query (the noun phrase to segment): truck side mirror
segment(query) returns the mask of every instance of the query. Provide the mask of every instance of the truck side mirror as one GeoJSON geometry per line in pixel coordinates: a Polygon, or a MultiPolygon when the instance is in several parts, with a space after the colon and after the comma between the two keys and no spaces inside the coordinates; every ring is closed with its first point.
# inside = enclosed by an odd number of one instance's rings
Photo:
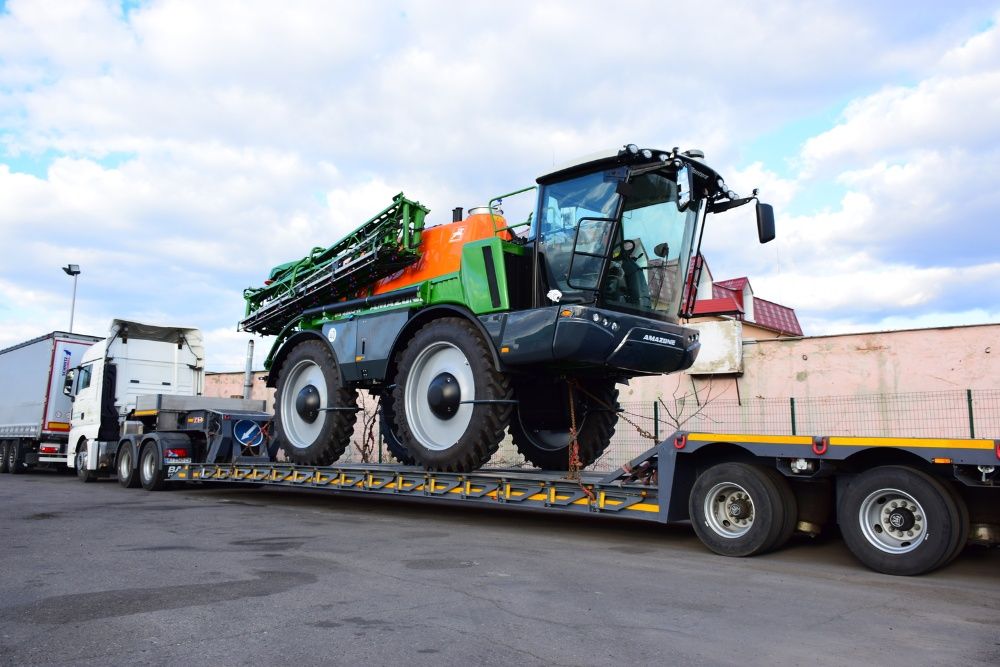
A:
{"type": "Polygon", "coordinates": [[[75,398],[72,394],[73,384],[75,377],[75,369],[71,369],[67,371],[64,381],[62,390],[63,394],[71,398],[71,400],[75,398]]]}
{"type": "Polygon", "coordinates": [[[772,241],[775,237],[775,226],[773,208],[772,206],[758,201],[756,205],[756,213],[759,242],[762,244],[772,241]]]}

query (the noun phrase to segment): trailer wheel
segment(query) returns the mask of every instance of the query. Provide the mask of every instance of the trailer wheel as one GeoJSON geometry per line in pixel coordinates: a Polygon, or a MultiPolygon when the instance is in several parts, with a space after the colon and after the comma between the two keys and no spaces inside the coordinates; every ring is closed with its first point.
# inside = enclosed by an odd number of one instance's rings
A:
{"type": "Polygon", "coordinates": [[[96,472],[87,469],[88,447],[88,441],[82,438],[78,445],[75,456],[75,466],[77,478],[84,483],[91,483],[97,480],[97,476],[96,472]]]}
{"type": "Polygon", "coordinates": [[[116,464],[117,474],[118,480],[122,487],[127,488],[138,488],[141,483],[138,468],[135,464],[132,448],[130,444],[125,444],[119,448],[116,464]]]}
{"type": "MultiPolygon", "coordinates": [[[[518,379],[513,382],[514,396],[518,402],[511,420],[510,432],[515,447],[528,461],[540,468],[550,470],[568,470],[571,441],[571,422],[568,387],[565,380],[546,380],[535,377],[518,379]]],[[[579,387],[573,389],[573,397],[577,431],[578,453],[582,468],[590,465],[600,457],[609,445],[618,420],[617,408],[618,391],[614,381],[601,378],[577,380],[579,387]]]]}
{"type": "Polygon", "coordinates": [[[165,474],[162,464],[162,456],[156,443],[148,440],[141,449],[139,470],[140,474],[140,479],[142,487],[149,491],[158,491],[166,488],[166,483],[165,474]]]}
{"type": "Polygon", "coordinates": [[[324,342],[314,340],[299,343],[287,356],[279,372],[275,397],[275,419],[276,433],[290,461],[300,465],[330,465],[344,453],[350,442],[356,420],[357,390],[342,387],[340,373],[331,350],[324,342]]]}
{"type": "Polygon", "coordinates": [[[472,471],[486,463],[499,446],[511,415],[511,391],[506,377],[494,367],[487,344],[469,322],[458,318],[443,318],[422,326],[400,355],[393,399],[396,431],[416,462],[430,469],[455,472],[472,471]]]}
{"type": "Polygon", "coordinates": [[[960,510],[951,493],[938,481],[926,473],[903,466],[886,466],[868,470],[852,480],[842,495],[838,507],[838,520],[845,543],[858,559],[873,570],[892,575],[915,575],[928,572],[944,564],[955,551],[962,534],[960,510]]]}
{"type": "Polygon", "coordinates": [[[720,555],[742,557],[756,555],[767,551],[775,545],[787,529],[788,513],[794,511],[794,507],[786,508],[778,483],[765,467],[731,462],[714,465],[699,476],[693,486],[689,499],[689,513],[696,534],[709,549],[720,555]]]}
{"type": "Polygon", "coordinates": [[[9,471],[8,451],[10,445],[9,441],[0,442],[0,473],[4,473],[9,471]]]}
{"type": "Polygon", "coordinates": [[[380,433],[388,451],[396,460],[405,465],[415,465],[415,460],[397,434],[395,423],[395,410],[391,392],[386,392],[381,395],[379,421],[380,433]]]}
{"type": "Polygon", "coordinates": [[[7,461],[7,471],[11,474],[22,474],[25,470],[23,463],[23,454],[21,450],[20,442],[16,440],[8,441],[6,457],[7,461]]]}

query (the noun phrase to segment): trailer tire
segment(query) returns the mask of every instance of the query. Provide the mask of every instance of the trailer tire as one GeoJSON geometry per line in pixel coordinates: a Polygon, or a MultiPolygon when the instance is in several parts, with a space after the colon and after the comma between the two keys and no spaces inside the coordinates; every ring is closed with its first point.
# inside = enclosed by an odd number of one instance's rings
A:
{"type": "Polygon", "coordinates": [[[971,520],[968,506],[964,499],[959,493],[952,482],[946,481],[941,481],[942,485],[951,496],[958,512],[958,529],[955,539],[955,543],[952,550],[938,567],[943,567],[951,562],[961,554],[968,542],[971,529],[971,520]]]}
{"type": "Polygon", "coordinates": [[[488,344],[470,322],[459,318],[441,318],[425,325],[417,331],[400,355],[393,396],[396,431],[415,461],[429,469],[450,472],[465,472],[477,469],[487,462],[502,441],[511,415],[511,390],[506,376],[495,368],[488,344]],[[468,400],[489,401],[475,404],[461,403],[468,400]]]}
{"type": "Polygon", "coordinates": [[[117,478],[122,487],[127,488],[138,488],[141,484],[138,466],[135,465],[133,449],[130,443],[120,446],[116,459],[117,478]]]}
{"type": "Polygon", "coordinates": [[[883,466],[863,472],[851,481],[843,493],[838,504],[838,520],[843,538],[851,552],[869,568],[886,574],[908,576],[926,573],[943,565],[955,551],[962,532],[960,510],[952,495],[941,482],[921,471],[903,466],[883,466]]]}
{"type": "MultiPolygon", "coordinates": [[[[514,398],[518,400],[509,429],[515,448],[530,462],[542,470],[568,470],[571,442],[568,386],[564,380],[545,381],[536,377],[516,379],[513,383],[514,398]],[[545,429],[545,425],[557,427],[545,429]]],[[[618,391],[613,379],[577,379],[580,386],[572,391],[577,424],[578,454],[581,468],[588,466],[599,458],[609,445],[617,423],[618,391]]]]}
{"type": "Polygon", "coordinates": [[[10,445],[10,441],[2,441],[0,444],[0,473],[5,473],[9,471],[8,451],[10,445]]]}
{"type": "Polygon", "coordinates": [[[787,478],[775,468],[764,468],[765,472],[772,478],[781,498],[783,521],[775,539],[767,548],[767,552],[775,551],[784,547],[794,534],[798,521],[798,505],[796,496],[787,478]]]}
{"type": "Polygon", "coordinates": [[[390,454],[403,465],[415,465],[416,461],[410,453],[406,446],[400,439],[396,432],[395,419],[395,410],[391,392],[386,392],[381,396],[380,403],[379,425],[381,436],[390,454]]]}
{"type": "Polygon", "coordinates": [[[159,491],[165,489],[167,484],[162,464],[162,455],[157,444],[148,440],[141,448],[139,470],[140,481],[143,488],[149,491],[159,491]]]}
{"type": "Polygon", "coordinates": [[[767,468],[752,464],[729,462],[712,466],[699,475],[694,484],[689,499],[689,512],[693,527],[700,540],[713,552],[726,556],[745,557],[763,553],[774,547],[787,529],[787,513],[795,508],[785,508],[783,495],[778,484],[767,468]]]}
{"type": "Polygon", "coordinates": [[[13,440],[9,442],[7,456],[9,474],[22,474],[27,471],[27,466],[24,461],[24,452],[20,440],[13,440]]]}
{"type": "Polygon", "coordinates": [[[340,372],[332,352],[327,344],[317,339],[298,343],[284,359],[278,377],[274,402],[276,435],[290,461],[299,465],[319,466],[332,464],[342,455],[349,445],[356,421],[357,391],[342,386],[340,372]],[[330,411],[323,410],[330,407],[350,409],[330,411]]]}
{"type": "Polygon", "coordinates": [[[74,459],[77,478],[84,483],[91,483],[96,481],[97,477],[96,471],[87,470],[88,442],[86,439],[81,439],[80,443],[78,444],[74,459]]]}

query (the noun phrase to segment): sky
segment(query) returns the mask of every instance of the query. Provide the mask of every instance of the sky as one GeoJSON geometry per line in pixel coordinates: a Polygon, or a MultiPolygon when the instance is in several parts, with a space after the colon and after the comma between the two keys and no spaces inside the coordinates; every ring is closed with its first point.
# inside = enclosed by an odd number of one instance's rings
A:
{"type": "MultiPolygon", "coordinates": [[[[795,308],[806,335],[1000,322],[1000,4],[921,2],[769,2],[441,1],[385,2],[178,0],[0,0],[0,348],[68,326],[73,282],[59,267],[80,264],[74,331],[104,336],[113,317],[198,327],[205,331],[209,371],[242,369],[248,335],[235,330],[244,312],[242,288],[260,284],[272,266],[331,243],[387,205],[400,190],[431,208],[428,223],[449,222],[452,207],[483,205],[493,196],[533,184],[535,177],[572,158],[629,143],[658,148],[696,148],[742,194],[754,188],[775,207],[778,239],[764,247],[756,243],[752,206],[710,217],[702,246],[716,280],[749,275],[756,295],[795,308]]],[[[257,366],[270,342],[257,340],[257,366]]]]}

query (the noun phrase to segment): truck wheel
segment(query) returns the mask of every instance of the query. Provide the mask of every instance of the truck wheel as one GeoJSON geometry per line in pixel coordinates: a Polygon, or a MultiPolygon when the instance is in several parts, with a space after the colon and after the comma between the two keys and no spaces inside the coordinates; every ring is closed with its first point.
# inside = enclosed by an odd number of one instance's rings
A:
{"type": "Polygon", "coordinates": [[[511,415],[511,393],[508,381],[493,365],[487,344],[470,322],[456,318],[443,318],[423,326],[410,341],[400,356],[393,397],[396,431],[416,462],[430,469],[455,472],[472,471],[486,463],[499,446],[511,415]],[[471,404],[472,400],[484,402],[471,404]]]}
{"type": "Polygon", "coordinates": [[[75,464],[76,474],[79,480],[85,483],[91,483],[96,481],[97,477],[96,472],[87,469],[88,443],[84,438],[78,445],[75,456],[75,464]]]}
{"type": "Polygon", "coordinates": [[[955,550],[962,533],[959,509],[951,494],[940,482],[923,472],[902,466],[885,466],[866,471],[852,480],[842,495],[838,507],[838,520],[845,543],[858,559],[873,570],[892,575],[915,575],[928,572],[944,564],[955,550]]]}
{"type": "Polygon", "coordinates": [[[291,351],[280,369],[275,396],[275,417],[276,433],[290,461],[299,465],[329,465],[336,461],[349,445],[356,420],[357,390],[342,387],[340,373],[332,353],[326,343],[319,341],[308,341],[299,344],[291,351]],[[351,408],[347,410],[329,410],[325,408],[351,408]]]}
{"type": "MultiPolygon", "coordinates": [[[[568,470],[571,441],[571,422],[568,387],[566,381],[547,381],[537,378],[523,378],[513,381],[514,395],[518,402],[511,420],[510,431],[515,448],[532,464],[546,470],[568,470]]],[[[609,445],[617,424],[618,391],[613,380],[603,379],[578,380],[579,385],[573,392],[579,458],[582,468],[590,465],[600,457],[609,445]]]]}
{"type": "Polygon", "coordinates": [[[381,396],[379,421],[380,433],[388,451],[396,460],[405,465],[414,465],[415,461],[406,446],[399,438],[396,432],[394,403],[390,392],[386,392],[381,396]]]}
{"type": "Polygon", "coordinates": [[[4,473],[9,471],[8,451],[10,446],[10,441],[3,441],[0,445],[0,473],[4,473]]]}
{"type": "Polygon", "coordinates": [[[762,466],[731,462],[712,466],[698,477],[689,496],[689,513],[696,534],[709,549],[720,555],[742,557],[760,554],[772,548],[787,529],[787,513],[795,509],[783,506],[784,498],[773,476],[762,466]]]}
{"type": "Polygon", "coordinates": [[[162,465],[162,456],[155,442],[148,442],[141,448],[139,471],[140,480],[142,487],[149,491],[158,491],[166,488],[166,483],[164,471],[162,465]]]}
{"type": "Polygon", "coordinates": [[[117,475],[118,480],[122,487],[127,488],[138,488],[141,483],[139,476],[139,472],[134,462],[134,457],[131,445],[123,445],[119,450],[116,463],[117,475]]]}

